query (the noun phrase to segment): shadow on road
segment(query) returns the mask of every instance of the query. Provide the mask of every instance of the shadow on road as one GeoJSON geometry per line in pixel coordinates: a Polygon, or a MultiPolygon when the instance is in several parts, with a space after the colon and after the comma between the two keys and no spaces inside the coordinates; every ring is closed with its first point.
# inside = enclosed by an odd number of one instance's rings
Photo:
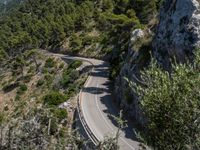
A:
{"type": "Polygon", "coordinates": [[[108,92],[108,89],[104,88],[90,87],[86,87],[81,90],[84,92],[85,92],[93,94],[101,94],[105,92],[108,92]]]}
{"type": "MultiPolygon", "coordinates": [[[[106,109],[103,110],[103,111],[106,115],[109,120],[117,127],[118,127],[117,123],[113,116],[118,117],[119,115],[119,110],[115,104],[114,105],[113,100],[111,94],[111,84],[108,79],[107,83],[106,81],[103,85],[99,85],[102,87],[87,87],[83,89],[83,91],[88,93],[95,94],[99,97],[100,101],[100,103],[104,105],[106,109]]],[[[90,75],[94,77],[108,78],[109,74],[109,71],[108,66],[107,66],[104,64],[96,66],[95,67],[90,75]]],[[[123,129],[124,134],[125,132],[125,137],[132,140],[137,141],[136,135],[135,135],[133,130],[134,128],[134,127],[131,122],[131,121],[128,120],[127,123],[127,127],[123,129]]],[[[124,118],[126,120],[127,120],[125,116],[124,118]]]]}

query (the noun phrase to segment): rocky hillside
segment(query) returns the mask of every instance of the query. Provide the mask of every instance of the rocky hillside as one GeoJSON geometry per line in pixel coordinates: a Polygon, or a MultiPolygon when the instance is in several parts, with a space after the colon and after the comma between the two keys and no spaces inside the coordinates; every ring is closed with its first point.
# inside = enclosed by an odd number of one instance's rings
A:
{"type": "Polygon", "coordinates": [[[129,88],[129,84],[125,78],[126,77],[131,81],[137,83],[143,84],[140,78],[140,72],[144,67],[148,66],[150,59],[150,51],[163,68],[169,70],[171,69],[171,65],[175,57],[177,62],[184,62],[188,57],[192,62],[194,59],[194,49],[200,47],[200,14],[200,6],[199,1],[195,0],[166,0],[161,10],[159,17],[159,23],[156,28],[157,29],[152,31],[139,29],[132,31],[132,33],[129,46],[128,53],[124,62],[119,75],[116,80],[115,87],[115,92],[118,94],[117,101],[120,105],[129,115],[133,117],[142,124],[144,124],[145,120],[140,110],[138,99],[135,93],[129,88]],[[139,44],[139,51],[138,48],[138,42],[139,44]]]}
{"type": "Polygon", "coordinates": [[[35,50],[25,52],[21,57],[17,57],[10,65],[9,68],[0,71],[0,126],[1,134],[0,138],[1,140],[0,149],[65,149],[69,146],[76,148],[79,141],[81,145],[82,139],[80,142],[78,136],[72,131],[71,131],[74,120],[74,113],[76,109],[76,105],[77,99],[76,95],[82,87],[87,78],[90,67],[78,60],[66,60],[43,51],[42,53],[35,50]]]}

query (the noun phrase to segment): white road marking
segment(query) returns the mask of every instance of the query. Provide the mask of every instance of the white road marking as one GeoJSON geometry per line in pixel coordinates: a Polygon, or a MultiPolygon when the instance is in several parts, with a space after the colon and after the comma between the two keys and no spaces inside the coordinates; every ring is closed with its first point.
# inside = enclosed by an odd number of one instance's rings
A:
{"type": "MultiPolygon", "coordinates": [[[[88,61],[90,64],[92,60],[94,62],[97,64],[99,63],[100,65],[100,61],[98,59],[98,61],[94,59],[90,59],[84,58],[85,59],[78,57],[73,57],[65,55],[53,54],[53,55],[65,58],[68,59],[66,58],[71,59],[78,59],[84,61],[88,61]]],[[[89,76],[86,84],[85,86],[86,88],[91,81],[92,79],[92,76],[89,76]]],[[[131,149],[135,150],[135,148],[133,147],[123,139],[120,137],[120,139],[124,142],[130,147],[131,147],[131,149]]],[[[110,129],[113,130],[105,119],[104,116],[103,118],[104,120],[110,129]]],[[[97,106],[101,115],[103,116],[102,112],[101,111],[97,102],[97,106]]],[[[84,115],[85,110],[84,112],[84,109],[82,109],[84,115]]],[[[97,94],[96,96],[96,103],[97,101],[97,94]]],[[[82,96],[82,92],[80,93],[81,95],[79,96],[82,96]]],[[[96,86],[99,87],[99,85],[96,86]]]]}
{"type": "MultiPolygon", "coordinates": [[[[98,102],[98,98],[97,94],[95,94],[95,98],[97,107],[102,117],[107,125],[111,130],[112,131],[114,130],[112,128],[103,116],[102,112],[99,106],[97,100],[98,102]]],[[[99,85],[97,83],[97,88],[99,88],[99,85]]]]}
{"type": "MultiPolygon", "coordinates": [[[[95,98],[97,107],[104,121],[111,130],[112,132],[113,130],[112,128],[106,119],[105,118],[99,106],[97,100],[98,102],[98,98],[97,94],[95,94],[95,98]]],[[[135,150],[135,148],[133,147],[126,141],[122,138],[120,137],[121,140],[128,145],[131,149],[135,150]]],[[[97,88],[99,88],[99,86],[97,83],[97,88]]]]}

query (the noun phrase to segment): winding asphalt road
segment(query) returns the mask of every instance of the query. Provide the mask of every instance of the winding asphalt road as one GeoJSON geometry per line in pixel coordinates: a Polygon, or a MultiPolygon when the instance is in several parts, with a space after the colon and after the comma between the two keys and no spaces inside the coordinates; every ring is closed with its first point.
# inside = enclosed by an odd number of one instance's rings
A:
{"type": "MultiPolygon", "coordinates": [[[[117,126],[115,120],[110,115],[110,114],[118,117],[119,113],[116,108],[112,101],[111,91],[110,90],[109,85],[110,87],[109,74],[109,65],[107,62],[99,60],[93,59],[84,58],[59,55],[66,59],[76,59],[89,62],[89,63],[93,64],[93,68],[89,77],[84,87],[79,96],[80,105],[82,112],[82,114],[88,127],[89,127],[91,131],[99,141],[103,140],[106,135],[112,135],[116,134],[117,128],[117,126]]],[[[139,148],[139,143],[134,140],[134,134],[133,129],[132,127],[128,125],[128,127],[124,129],[124,130],[120,132],[119,144],[121,150],[138,150],[139,148]]]]}

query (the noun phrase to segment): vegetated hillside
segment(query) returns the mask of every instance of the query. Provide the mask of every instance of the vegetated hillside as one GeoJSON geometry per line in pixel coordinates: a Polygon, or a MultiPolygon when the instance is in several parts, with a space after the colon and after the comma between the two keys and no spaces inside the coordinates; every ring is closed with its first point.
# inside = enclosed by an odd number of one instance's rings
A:
{"type": "Polygon", "coordinates": [[[69,146],[76,148],[81,145],[82,141],[71,129],[73,121],[74,112],[76,108],[76,95],[79,91],[87,78],[87,73],[84,67],[79,68],[83,63],[80,61],[65,61],[58,57],[52,56],[45,52],[39,52],[36,50],[32,50],[24,53],[17,57],[9,64],[9,68],[0,71],[0,127],[1,133],[0,138],[1,140],[0,149],[65,149],[69,146]]]}
{"type": "MultiPolygon", "coordinates": [[[[26,50],[34,48],[41,48],[59,52],[64,52],[94,57],[103,57],[113,53],[112,58],[113,66],[115,66],[117,71],[119,70],[118,65],[128,48],[129,39],[130,35],[130,31],[136,28],[145,28],[151,19],[157,14],[157,10],[160,1],[154,0],[138,0],[134,1],[128,0],[112,0],[90,1],[91,0],[81,1],[49,0],[45,1],[39,0],[26,0],[16,10],[9,12],[9,14],[0,19],[0,46],[1,56],[6,52],[10,58],[26,50]]],[[[116,74],[114,70],[113,77],[116,74]]]]}

